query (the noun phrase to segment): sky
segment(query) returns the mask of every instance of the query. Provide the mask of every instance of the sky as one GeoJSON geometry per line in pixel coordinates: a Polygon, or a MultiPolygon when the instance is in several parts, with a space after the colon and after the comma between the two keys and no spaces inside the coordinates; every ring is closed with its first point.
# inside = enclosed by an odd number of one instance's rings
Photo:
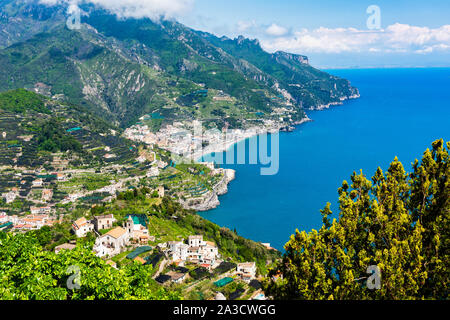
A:
{"type": "Polygon", "coordinates": [[[271,52],[279,50],[308,55],[312,65],[323,68],[376,67],[407,67],[450,66],[450,0],[429,0],[425,1],[411,0],[294,0],[233,0],[221,1],[196,0],[188,13],[178,20],[193,28],[233,38],[241,34],[247,37],[259,39],[264,49],[271,52]],[[367,11],[369,7],[376,5],[379,9],[379,19],[374,20],[374,11],[367,11]]]}
{"type": "Polygon", "coordinates": [[[145,16],[155,19],[161,16],[171,19],[176,19],[192,28],[232,38],[242,35],[246,37],[259,39],[262,47],[269,52],[282,51],[307,55],[312,65],[321,68],[390,67],[450,67],[450,1],[446,0],[320,0],[40,0],[47,3],[64,2],[74,3],[91,2],[105,7],[122,17],[141,17],[145,16]]]}

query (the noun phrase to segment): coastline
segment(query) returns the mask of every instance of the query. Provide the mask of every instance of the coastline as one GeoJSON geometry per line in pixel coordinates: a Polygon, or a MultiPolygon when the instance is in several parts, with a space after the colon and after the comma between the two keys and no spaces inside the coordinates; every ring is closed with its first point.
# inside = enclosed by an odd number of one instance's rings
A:
{"type": "MultiPolygon", "coordinates": [[[[279,133],[282,129],[287,127],[279,125],[276,129],[269,130],[265,128],[256,127],[232,140],[208,146],[200,152],[194,153],[193,158],[198,163],[206,163],[202,161],[204,157],[214,153],[218,153],[225,152],[237,144],[262,134],[269,133],[279,133]]],[[[194,205],[189,205],[185,202],[181,201],[181,204],[187,209],[192,209],[201,212],[206,212],[217,208],[220,204],[220,200],[219,196],[224,195],[228,193],[228,184],[235,179],[237,174],[236,170],[230,169],[223,169],[228,171],[230,175],[230,179],[225,178],[215,186],[214,186],[212,191],[204,201],[194,205]],[[223,185],[224,180],[228,182],[223,185]]],[[[333,102],[326,105],[320,105],[315,108],[309,109],[309,111],[322,111],[330,108],[334,106],[342,106],[347,101],[357,99],[361,97],[358,91],[358,93],[351,96],[341,97],[339,102],[333,102]]],[[[292,130],[288,130],[289,133],[295,130],[303,124],[314,121],[305,112],[305,118],[292,124],[294,126],[292,130]]]]}
{"type": "MultiPolygon", "coordinates": [[[[244,134],[240,135],[234,139],[223,143],[219,143],[212,145],[206,147],[201,151],[194,153],[192,158],[196,160],[194,162],[203,163],[205,162],[201,160],[206,156],[210,155],[213,153],[218,153],[225,152],[235,145],[259,135],[270,133],[272,134],[281,132],[279,131],[287,126],[283,125],[284,126],[279,125],[276,129],[268,129],[259,127],[255,127],[245,131],[244,130],[244,134]]],[[[291,124],[296,127],[308,122],[313,122],[312,118],[311,120],[305,113],[305,118],[297,122],[291,124]]]]}
{"type": "MultiPolygon", "coordinates": [[[[180,200],[181,205],[186,209],[191,209],[200,212],[204,212],[212,210],[220,206],[220,201],[219,197],[228,193],[228,187],[229,183],[236,179],[236,170],[230,169],[218,169],[223,170],[224,178],[217,184],[201,199],[196,199],[189,201],[180,200]]],[[[279,128],[270,130],[263,128],[257,128],[245,132],[241,135],[232,140],[210,146],[201,152],[195,153],[193,158],[196,159],[196,163],[211,164],[210,163],[202,161],[204,157],[214,153],[218,153],[225,152],[237,144],[262,134],[269,133],[277,133],[286,126],[279,126],[279,128]]],[[[296,127],[308,122],[314,121],[305,114],[305,118],[293,124],[296,127]]]]}
{"type": "Polygon", "coordinates": [[[358,93],[351,96],[346,97],[342,97],[340,98],[340,102],[332,102],[328,104],[324,105],[320,105],[314,108],[310,108],[309,111],[320,111],[328,109],[333,106],[340,106],[344,105],[344,102],[347,101],[357,99],[361,97],[360,93],[358,91],[358,93]]]}

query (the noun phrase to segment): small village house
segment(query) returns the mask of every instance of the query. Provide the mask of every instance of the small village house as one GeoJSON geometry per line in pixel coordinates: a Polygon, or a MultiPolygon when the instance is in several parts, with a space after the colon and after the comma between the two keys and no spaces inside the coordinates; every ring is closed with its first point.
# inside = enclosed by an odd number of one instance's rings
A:
{"type": "Polygon", "coordinates": [[[32,187],[42,187],[44,182],[43,179],[40,178],[35,180],[32,183],[32,187]]]}
{"type": "Polygon", "coordinates": [[[94,226],[91,222],[86,220],[87,219],[83,217],[75,221],[72,225],[72,229],[76,236],[80,238],[83,237],[85,237],[87,234],[88,233],[93,231],[94,230],[94,226]]]}
{"type": "Polygon", "coordinates": [[[129,239],[129,234],[127,230],[121,227],[117,227],[104,235],[96,239],[96,241],[93,249],[97,256],[100,257],[110,256],[111,257],[121,253],[122,249],[128,245],[129,239]]]}
{"type": "Polygon", "coordinates": [[[113,224],[116,220],[113,214],[108,214],[110,215],[95,216],[94,218],[94,222],[95,230],[98,231],[107,229],[111,229],[113,226],[113,224]]]}
{"type": "Polygon", "coordinates": [[[237,270],[236,275],[240,277],[242,280],[246,281],[250,281],[256,277],[256,263],[254,262],[248,262],[244,263],[241,263],[237,265],[237,270]]]}
{"type": "Polygon", "coordinates": [[[157,189],[158,194],[159,198],[164,198],[165,194],[165,190],[164,186],[159,186],[157,189]]]}
{"type": "Polygon", "coordinates": [[[51,189],[43,189],[42,194],[42,199],[47,202],[51,200],[53,196],[53,190],[51,189]]]}
{"type": "Polygon", "coordinates": [[[43,207],[30,207],[30,210],[31,214],[47,214],[51,213],[51,207],[47,206],[43,207]]]}
{"type": "Polygon", "coordinates": [[[180,273],[174,272],[170,272],[166,275],[171,277],[171,281],[178,284],[183,283],[186,278],[187,274],[180,273]]]}
{"type": "Polygon", "coordinates": [[[176,262],[179,261],[186,261],[188,257],[188,245],[187,245],[180,241],[171,241],[167,243],[167,244],[172,257],[172,261],[176,262]]]}
{"type": "Polygon", "coordinates": [[[206,244],[203,240],[203,236],[199,235],[194,235],[196,236],[189,236],[188,238],[189,246],[192,247],[198,247],[206,245],[206,244]]]}

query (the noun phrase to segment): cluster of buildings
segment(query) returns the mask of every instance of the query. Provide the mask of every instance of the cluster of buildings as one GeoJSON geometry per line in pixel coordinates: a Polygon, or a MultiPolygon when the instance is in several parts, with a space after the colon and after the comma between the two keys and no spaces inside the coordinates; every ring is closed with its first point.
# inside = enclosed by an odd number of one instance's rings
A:
{"type": "Polygon", "coordinates": [[[5,192],[1,193],[1,196],[7,205],[20,198],[36,203],[49,203],[53,200],[54,191],[48,187],[53,181],[65,181],[66,177],[63,173],[56,172],[50,173],[44,173],[38,170],[22,170],[22,171],[14,174],[10,183],[14,183],[16,186],[5,192]],[[35,197],[39,194],[38,198],[35,197]]]}
{"type": "Polygon", "coordinates": [[[215,265],[218,258],[220,258],[219,252],[217,246],[212,242],[204,241],[202,236],[198,235],[196,236],[189,236],[187,244],[182,241],[173,241],[167,242],[166,247],[166,251],[171,259],[175,264],[182,265],[186,262],[194,263],[204,267],[210,270],[215,265]]]}
{"type": "Polygon", "coordinates": [[[146,224],[142,216],[136,215],[130,215],[122,227],[118,226],[113,228],[116,221],[113,214],[108,215],[97,216],[91,221],[89,221],[84,217],[77,220],[72,224],[72,229],[77,237],[84,237],[90,232],[94,232],[98,235],[93,250],[98,257],[111,257],[121,253],[127,246],[134,244],[146,244],[153,239],[149,234],[146,224]],[[99,234],[101,230],[112,229],[103,235],[99,234]]]}
{"type": "MultiPolygon", "coordinates": [[[[237,142],[264,132],[278,132],[281,126],[278,120],[263,120],[263,127],[255,127],[247,129],[239,129],[227,130],[225,127],[223,131],[216,129],[204,130],[200,121],[194,121],[190,123],[175,122],[162,127],[159,131],[155,133],[151,131],[149,127],[141,122],[125,130],[124,135],[127,139],[135,141],[143,142],[149,145],[156,145],[174,154],[184,156],[182,157],[194,160],[198,159],[201,155],[224,150],[226,146],[230,146],[237,142]]],[[[280,118],[280,121],[284,120],[280,118]]]]}
{"type": "Polygon", "coordinates": [[[33,214],[21,217],[14,215],[9,216],[4,213],[0,213],[0,226],[6,227],[10,227],[14,231],[24,231],[37,230],[45,226],[51,226],[57,222],[56,218],[51,216],[47,214],[33,214]]]}
{"type": "Polygon", "coordinates": [[[102,230],[109,229],[113,228],[113,224],[117,221],[112,213],[108,215],[96,216],[93,220],[89,221],[83,217],[73,222],[72,229],[76,236],[80,238],[86,236],[90,232],[94,231],[99,232],[102,230]]]}

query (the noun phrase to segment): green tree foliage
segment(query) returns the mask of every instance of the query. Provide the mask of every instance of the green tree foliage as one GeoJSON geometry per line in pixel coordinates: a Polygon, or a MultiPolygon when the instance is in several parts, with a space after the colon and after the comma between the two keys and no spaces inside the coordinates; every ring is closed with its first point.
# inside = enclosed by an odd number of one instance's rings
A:
{"type": "Polygon", "coordinates": [[[31,92],[24,89],[18,89],[5,92],[0,94],[0,109],[4,109],[3,110],[21,114],[27,111],[32,110],[37,112],[49,114],[50,113],[49,109],[45,106],[43,97],[31,92]]]}
{"type": "Polygon", "coordinates": [[[82,147],[80,143],[73,137],[69,134],[65,132],[61,125],[56,119],[51,119],[45,123],[40,131],[37,139],[39,145],[39,149],[51,152],[67,151],[72,150],[70,151],[80,152],[82,151],[82,147]]]}
{"type": "Polygon", "coordinates": [[[148,300],[179,299],[179,294],[175,292],[168,292],[164,289],[151,285],[155,282],[151,279],[151,267],[134,264],[117,270],[108,265],[104,261],[93,254],[90,247],[80,245],[72,251],[63,250],[58,254],[43,250],[36,238],[30,235],[4,235],[0,236],[0,300],[20,300],[24,299],[41,300],[128,300],[143,299],[148,300]]]}
{"type": "Polygon", "coordinates": [[[450,193],[448,177],[450,173],[449,158],[450,141],[445,146],[443,139],[433,143],[433,148],[425,152],[421,162],[416,160],[413,166],[413,171],[409,176],[396,158],[386,173],[379,168],[370,182],[362,173],[352,175],[350,186],[345,180],[339,191],[339,219],[331,221],[329,217],[332,214],[329,203],[322,212],[324,224],[319,231],[314,230],[309,233],[297,231],[285,246],[286,251],[282,261],[269,274],[270,278],[265,283],[266,293],[277,299],[448,299],[448,288],[450,276],[449,241],[450,193]],[[372,291],[366,286],[371,275],[367,271],[369,266],[378,266],[381,272],[381,289],[372,291]]]}

